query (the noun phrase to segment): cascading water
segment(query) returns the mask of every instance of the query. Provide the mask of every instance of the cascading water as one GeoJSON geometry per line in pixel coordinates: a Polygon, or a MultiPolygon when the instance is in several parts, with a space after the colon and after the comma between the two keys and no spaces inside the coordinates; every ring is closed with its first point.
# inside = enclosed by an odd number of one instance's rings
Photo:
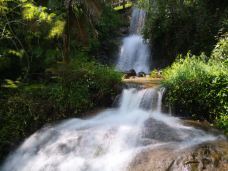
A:
{"type": "Polygon", "coordinates": [[[146,15],[144,11],[136,8],[134,8],[132,13],[131,20],[130,31],[130,35],[122,40],[124,41],[123,42],[120,51],[119,57],[117,63],[116,68],[121,71],[128,71],[132,69],[134,69],[137,73],[142,72],[149,73],[150,69],[149,65],[150,55],[150,49],[148,44],[146,43],[141,34],[140,34],[144,25],[145,17],[146,15]]]}
{"type": "Polygon", "coordinates": [[[132,16],[131,17],[130,30],[130,34],[141,34],[142,29],[144,26],[146,15],[145,11],[142,10],[137,8],[133,8],[132,16]]]}
{"type": "Polygon", "coordinates": [[[207,141],[211,141],[217,138],[200,130],[182,125],[179,119],[161,113],[161,109],[162,91],[155,89],[146,89],[138,90],[134,88],[124,89],[120,99],[118,108],[109,109],[92,118],[86,119],[70,119],[54,126],[45,128],[37,132],[30,137],[13,153],[8,158],[0,170],[3,171],[116,171],[129,170],[129,164],[139,152],[148,148],[156,148],[166,146],[174,149],[178,149],[187,147],[207,141]]]}
{"type": "MultiPolygon", "coordinates": [[[[70,119],[54,126],[44,128],[31,136],[13,153],[7,159],[0,169],[2,171],[120,171],[131,170],[131,163],[138,154],[148,149],[170,148],[172,150],[179,150],[209,141],[217,140],[217,137],[205,133],[204,131],[183,125],[179,119],[162,113],[162,98],[164,89],[142,89],[130,88],[123,90],[118,107],[106,110],[89,119],[70,119]]],[[[117,66],[117,69],[124,71],[134,69],[137,73],[142,71],[146,73],[150,72],[149,63],[149,47],[140,34],[145,18],[145,12],[135,8],[132,14],[131,26],[130,30],[131,36],[124,38],[117,66]]]]}

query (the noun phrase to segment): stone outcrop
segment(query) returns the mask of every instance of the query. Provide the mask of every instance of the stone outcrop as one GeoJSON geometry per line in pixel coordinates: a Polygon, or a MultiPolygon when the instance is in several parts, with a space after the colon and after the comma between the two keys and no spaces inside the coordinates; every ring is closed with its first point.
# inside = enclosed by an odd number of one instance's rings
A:
{"type": "Polygon", "coordinates": [[[137,155],[135,159],[132,162],[129,170],[132,171],[203,171],[201,170],[210,171],[228,171],[228,142],[224,140],[223,141],[207,143],[196,146],[197,147],[181,150],[173,150],[169,147],[165,148],[158,148],[144,151],[137,155]]]}

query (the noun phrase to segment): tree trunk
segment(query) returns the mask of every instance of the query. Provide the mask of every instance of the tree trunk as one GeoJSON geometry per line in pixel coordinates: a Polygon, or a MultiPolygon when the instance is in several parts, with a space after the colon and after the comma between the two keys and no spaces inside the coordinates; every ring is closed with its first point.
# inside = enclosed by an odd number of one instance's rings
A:
{"type": "Polygon", "coordinates": [[[63,63],[68,64],[70,61],[70,56],[69,58],[70,50],[70,24],[72,12],[71,2],[73,0],[71,0],[69,1],[68,2],[66,6],[67,10],[67,12],[66,23],[63,36],[63,63]]]}

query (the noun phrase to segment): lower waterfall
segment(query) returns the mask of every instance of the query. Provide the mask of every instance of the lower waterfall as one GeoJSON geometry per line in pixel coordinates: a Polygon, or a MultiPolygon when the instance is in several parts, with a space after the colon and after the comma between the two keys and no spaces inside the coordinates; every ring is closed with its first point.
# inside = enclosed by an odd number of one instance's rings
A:
{"type": "Polygon", "coordinates": [[[119,107],[108,109],[98,114],[94,117],[86,119],[72,119],[66,120],[56,125],[44,128],[30,136],[15,152],[10,155],[0,170],[3,171],[118,171],[129,170],[129,164],[139,152],[148,148],[161,148],[167,146],[175,150],[192,146],[207,141],[212,141],[218,138],[201,130],[188,126],[184,126],[179,119],[168,115],[161,112],[161,103],[164,89],[141,89],[131,88],[123,90],[119,103],[119,107]]]}

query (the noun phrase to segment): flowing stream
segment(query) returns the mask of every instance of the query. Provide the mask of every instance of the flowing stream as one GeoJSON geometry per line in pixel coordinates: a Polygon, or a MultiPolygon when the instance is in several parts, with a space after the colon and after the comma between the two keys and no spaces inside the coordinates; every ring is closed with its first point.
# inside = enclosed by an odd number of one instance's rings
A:
{"type": "Polygon", "coordinates": [[[137,73],[142,72],[149,73],[150,69],[149,65],[150,55],[150,49],[148,44],[146,43],[141,34],[142,29],[144,25],[146,15],[144,11],[136,8],[134,8],[132,13],[131,20],[130,31],[130,35],[124,38],[123,41],[120,51],[118,61],[117,60],[116,68],[121,71],[128,71],[132,69],[134,69],[137,73]]]}
{"type": "Polygon", "coordinates": [[[166,146],[176,149],[186,148],[206,141],[211,141],[217,138],[200,130],[182,125],[179,119],[161,113],[161,105],[163,90],[155,89],[142,89],[140,90],[133,88],[123,90],[119,103],[119,107],[106,110],[100,113],[96,116],[88,119],[70,119],[51,127],[44,128],[31,136],[13,153],[9,157],[1,169],[3,171],[120,171],[129,169],[129,164],[140,151],[149,148],[156,148],[166,146]]]}

